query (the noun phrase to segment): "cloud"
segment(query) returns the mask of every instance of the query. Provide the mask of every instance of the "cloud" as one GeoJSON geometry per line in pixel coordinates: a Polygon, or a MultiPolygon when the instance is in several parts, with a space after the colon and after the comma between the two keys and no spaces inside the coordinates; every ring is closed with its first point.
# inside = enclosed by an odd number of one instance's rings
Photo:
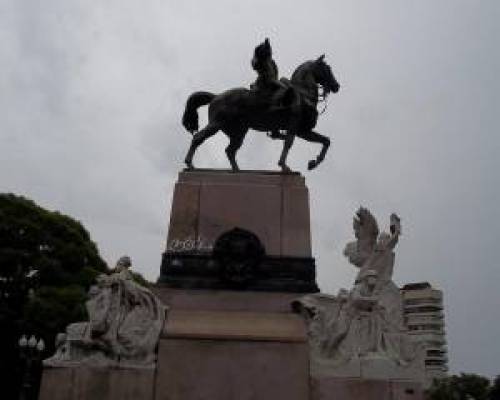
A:
{"type": "MultiPolygon", "coordinates": [[[[398,248],[395,277],[399,283],[427,280],[444,290],[447,309],[447,328],[452,371],[466,370],[491,375],[498,373],[500,324],[497,320],[499,270],[495,242],[500,235],[497,206],[500,139],[496,133],[500,87],[497,73],[500,68],[496,40],[499,30],[496,18],[500,7],[497,2],[431,1],[412,2],[388,1],[383,3],[322,1],[304,2],[255,1],[251,2],[218,1],[208,2],[110,1],[91,5],[83,1],[48,1],[40,3],[6,0],[0,8],[0,59],[3,70],[0,80],[0,143],[0,190],[27,195],[44,206],[76,216],[88,227],[108,262],[113,263],[122,253],[130,253],[140,271],[152,280],[157,276],[165,238],[173,186],[191,138],[178,123],[188,94],[196,90],[221,91],[231,87],[246,86],[255,78],[249,64],[254,45],[269,35],[282,76],[287,75],[300,63],[325,52],[342,87],[319,122],[317,130],[332,137],[332,145],[324,165],[312,173],[305,172],[311,195],[312,232],[320,286],[328,292],[351,284],[355,272],[341,255],[345,241],[351,240],[351,216],[360,203],[372,209],[382,223],[393,210],[402,217],[404,234],[398,248]]],[[[281,147],[260,133],[250,132],[238,156],[242,168],[275,168],[281,147]]],[[[205,143],[195,158],[199,166],[225,167],[225,137],[221,135],[205,143]]],[[[290,154],[290,165],[304,172],[306,162],[320,150],[317,146],[297,140],[290,154]]]]}

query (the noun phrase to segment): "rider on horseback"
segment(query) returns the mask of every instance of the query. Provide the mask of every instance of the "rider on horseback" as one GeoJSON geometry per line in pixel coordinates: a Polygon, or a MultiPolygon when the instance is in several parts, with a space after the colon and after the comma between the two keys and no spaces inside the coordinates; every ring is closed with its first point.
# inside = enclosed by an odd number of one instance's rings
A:
{"type": "Polygon", "coordinates": [[[218,94],[202,91],[193,92],[187,100],[182,118],[182,122],[187,131],[193,134],[191,144],[185,158],[187,169],[194,169],[193,157],[198,147],[220,130],[230,138],[226,153],[233,171],[239,171],[236,156],[249,129],[270,133],[271,137],[283,140],[283,148],[278,164],[283,172],[291,171],[286,162],[289,151],[296,137],[323,145],[316,159],[309,160],[308,169],[316,168],[324,159],[330,144],[329,138],[314,131],[318,118],[317,105],[331,92],[336,93],[339,89],[339,85],[334,76],[330,66],[324,61],[324,55],[314,60],[305,61],[296,68],[289,80],[284,79],[278,80],[278,69],[272,57],[272,51],[268,38],[255,49],[252,66],[259,75],[250,90],[243,88],[233,88],[218,94]],[[208,124],[199,130],[198,108],[208,104],[208,124]]]}
{"type": "MultiPolygon", "coordinates": [[[[269,107],[279,106],[290,106],[293,101],[293,89],[278,79],[278,69],[276,63],[272,57],[272,50],[268,37],[265,41],[257,46],[254,51],[254,55],[251,62],[252,68],[257,72],[258,76],[255,82],[250,85],[251,89],[257,93],[260,99],[269,104],[269,107]]],[[[277,130],[272,130],[269,136],[274,139],[282,138],[282,134],[277,130]]]]}
{"type": "Polygon", "coordinates": [[[265,41],[257,46],[254,51],[254,55],[251,62],[252,68],[257,72],[258,76],[254,84],[251,85],[251,89],[264,92],[273,92],[285,86],[278,80],[278,68],[272,56],[272,50],[268,37],[265,41]]]}

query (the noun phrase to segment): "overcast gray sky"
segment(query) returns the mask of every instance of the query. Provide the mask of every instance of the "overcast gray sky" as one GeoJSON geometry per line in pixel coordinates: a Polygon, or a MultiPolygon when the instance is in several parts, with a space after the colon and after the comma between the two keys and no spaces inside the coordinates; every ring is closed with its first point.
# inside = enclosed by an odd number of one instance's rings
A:
{"type": "MultiPolygon", "coordinates": [[[[391,211],[401,215],[404,235],[398,245],[395,278],[398,283],[426,280],[444,290],[451,372],[467,371],[490,375],[500,374],[500,267],[497,254],[500,235],[499,189],[500,141],[498,134],[500,56],[498,50],[500,1],[423,0],[345,1],[217,1],[113,0],[94,2],[79,0],[0,0],[0,144],[0,190],[25,195],[47,208],[59,210],[83,221],[110,265],[123,253],[130,254],[137,269],[151,279],[156,279],[164,245],[173,185],[190,139],[179,123],[186,97],[194,90],[221,91],[230,87],[247,85],[256,77],[249,64],[254,46],[269,35],[281,75],[288,76],[299,63],[325,53],[342,87],[319,122],[318,130],[334,139],[325,163],[316,171],[305,173],[310,191],[314,253],[317,258],[319,283],[324,292],[350,286],[356,273],[340,253],[345,243],[352,239],[351,216],[360,204],[370,208],[385,228],[391,211]]],[[[238,156],[241,168],[275,169],[281,145],[251,131],[238,156]]],[[[226,140],[222,135],[206,143],[195,160],[200,167],[227,167],[223,149],[226,140]]],[[[305,171],[307,162],[319,148],[297,140],[290,156],[291,167],[305,171]]]]}

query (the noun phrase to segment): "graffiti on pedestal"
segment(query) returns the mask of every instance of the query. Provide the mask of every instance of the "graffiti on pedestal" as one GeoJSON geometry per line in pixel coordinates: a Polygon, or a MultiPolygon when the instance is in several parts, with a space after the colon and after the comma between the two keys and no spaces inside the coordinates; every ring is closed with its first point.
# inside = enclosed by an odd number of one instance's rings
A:
{"type": "Polygon", "coordinates": [[[213,244],[205,238],[200,238],[188,237],[181,239],[174,239],[170,241],[167,245],[167,251],[176,253],[197,252],[201,253],[212,252],[213,248],[213,244]]]}

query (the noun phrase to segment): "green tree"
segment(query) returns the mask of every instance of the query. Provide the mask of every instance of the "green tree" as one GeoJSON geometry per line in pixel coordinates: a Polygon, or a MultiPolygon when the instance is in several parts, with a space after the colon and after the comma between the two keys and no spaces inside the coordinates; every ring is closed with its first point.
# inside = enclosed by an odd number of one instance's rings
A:
{"type": "Polygon", "coordinates": [[[490,391],[489,398],[491,400],[500,400],[500,375],[498,375],[493,381],[490,391]]]}
{"type": "Polygon", "coordinates": [[[490,382],[488,378],[475,374],[463,374],[455,375],[442,379],[434,381],[428,393],[428,399],[433,400],[488,400],[490,392],[490,382]]]}
{"type": "Polygon", "coordinates": [[[15,398],[15,388],[19,378],[19,371],[15,368],[18,354],[17,342],[21,333],[35,334],[43,338],[47,345],[47,354],[53,351],[54,338],[57,333],[64,330],[66,325],[72,322],[85,319],[85,306],[86,292],[98,274],[108,270],[88,232],[79,222],[65,215],[41,208],[32,201],[13,194],[0,194],[0,355],[0,376],[6,378],[7,386],[2,386],[2,398],[15,398]]]}

